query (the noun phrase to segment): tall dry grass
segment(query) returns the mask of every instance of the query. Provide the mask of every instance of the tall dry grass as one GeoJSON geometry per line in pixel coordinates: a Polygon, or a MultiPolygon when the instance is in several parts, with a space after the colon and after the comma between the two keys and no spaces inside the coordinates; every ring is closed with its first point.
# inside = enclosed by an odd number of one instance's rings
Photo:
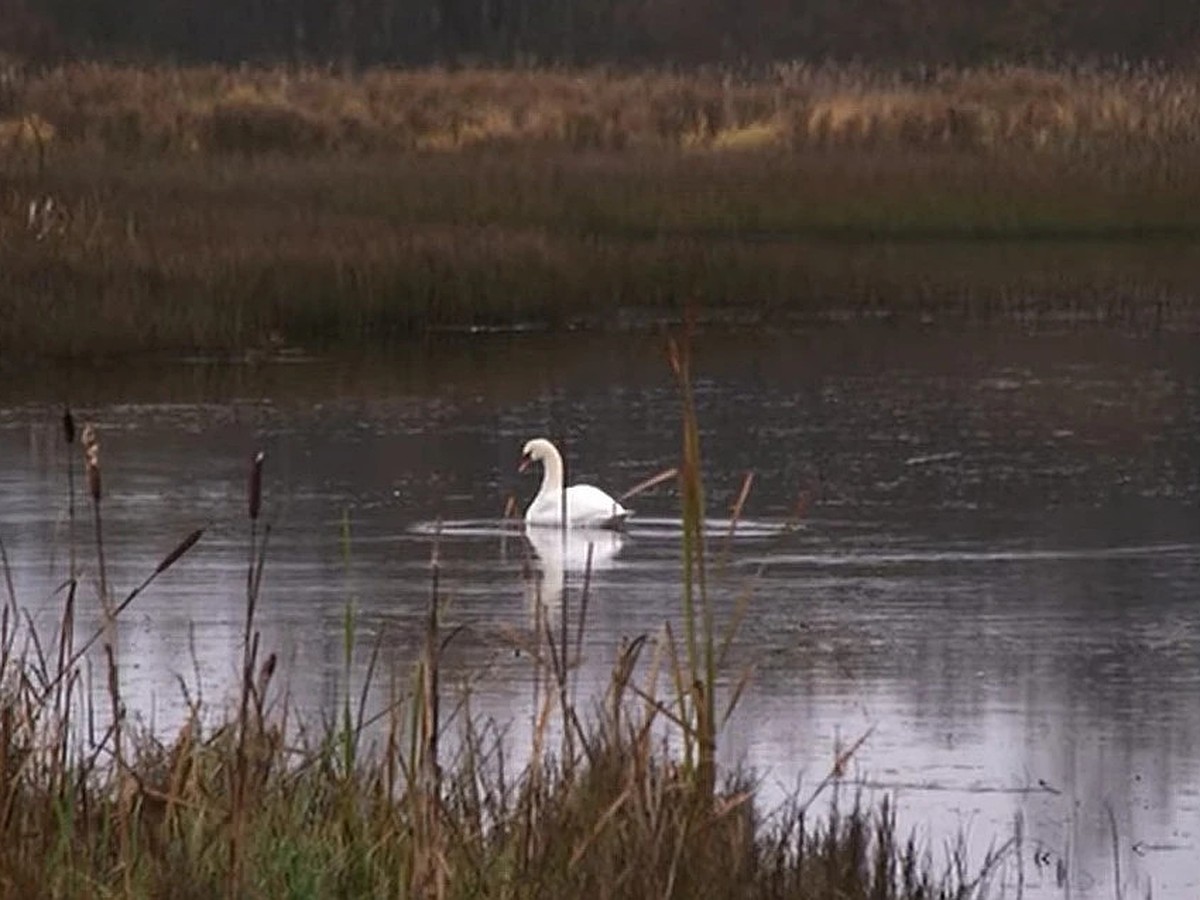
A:
{"type": "Polygon", "coordinates": [[[5,104],[0,151],[0,297],[0,364],[23,356],[198,351],[269,353],[285,343],[321,347],[387,343],[443,327],[622,323],[626,309],[676,312],[690,300],[746,318],[1081,316],[1156,326],[1193,315],[1200,274],[1200,150],[1196,78],[1181,73],[1009,70],[928,73],[918,80],[863,71],[785,67],[754,81],[719,72],[684,74],[546,71],[373,71],[351,80],[317,70],[141,69],[80,64],[18,79],[5,104]]]}
{"type": "MultiPolygon", "coordinates": [[[[716,669],[719,636],[707,607],[698,439],[685,340],[671,350],[682,399],[682,459],[677,469],[684,493],[686,661],[669,632],[640,636],[616,652],[611,682],[594,707],[577,705],[574,692],[561,689],[578,663],[588,599],[585,587],[574,641],[542,612],[522,642],[535,684],[544,685],[532,734],[533,758],[516,772],[505,761],[499,730],[462,713],[470,703],[449,704],[439,673],[448,640],[435,544],[425,634],[408,673],[380,676],[375,645],[356,703],[345,683],[345,709],[316,734],[298,730],[280,690],[276,656],[263,646],[255,619],[266,562],[262,454],[252,456],[246,512],[248,559],[243,656],[235,706],[224,717],[187,696],[189,715],[177,734],[166,736],[135,730],[121,695],[120,662],[112,650],[124,615],[162,572],[186,563],[205,530],[185,536],[139,586],[106,609],[103,627],[81,640],[73,621],[84,583],[73,573],[61,588],[65,612],[52,634],[39,634],[11,591],[0,616],[0,897],[426,897],[833,898],[897,900],[980,896],[996,855],[973,880],[959,864],[944,882],[913,843],[898,840],[892,808],[833,807],[832,816],[814,814],[811,797],[764,821],[748,780],[716,773],[713,753],[723,726],[710,712],[726,689],[716,669]],[[97,646],[104,650],[112,706],[107,718],[97,713],[84,671],[97,646]],[[367,697],[383,691],[380,713],[367,717],[367,697]],[[443,738],[453,728],[459,735],[457,751],[447,751],[443,738]]],[[[90,489],[94,503],[100,480],[99,455],[85,451],[90,489]]],[[[353,609],[346,608],[347,673],[355,642],[353,609]]],[[[828,781],[840,781],[840,759],[828,781]]]]}
{"type": "Polygon", "coordinates": [[[1101,145],[1168,146],[1196,142],[1200,134],[1200,80],[1194,74],[1161,70],[1045,70],[1015,67],[923,72],[916,76],[847,68],[784,65],[750,79],[715,70],[683,74],[594,70],[371,70],[357,77],[340,76],[323,69],[118,67],[100,64],[76,64],[10,80],[0,123],[0,138],[12,151],[40,141],[116,154],[329,153],[413,150],[450,151],[476,147],[551,146],[579,151],[693,147],[745,149],[878,145],[985,150],[1022,147],[1085,150],[1101,145]]]}

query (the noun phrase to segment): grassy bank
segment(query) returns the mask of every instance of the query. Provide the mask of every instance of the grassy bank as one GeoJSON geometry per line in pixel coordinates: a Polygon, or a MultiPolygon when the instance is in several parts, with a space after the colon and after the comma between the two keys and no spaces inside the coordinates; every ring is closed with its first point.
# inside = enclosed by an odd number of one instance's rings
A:
{"type": "MultiPolygon", "coordinates": [[[[78,436],[83,461],[62,474],[71,499],[69,567],[59,592],[64,612],[51,633],[38,632],[10,589],[0,624],[0,897],[499,897],[928,898],[977,896],[986,879],[966,880],[961,867],[942,880],[912,843],[900,842],[888,806],[815,817],[812,804],[840,780],[853,748],[841,753],[828,777],[811,794],[769,819],[757,808],[753,783],[717,773],[715,758],[722,722],[746,684],[723,676],[723,657],[738,623],[714,623],[708,593],[720,587],[705,559],[698,429],[691,402],[688,346],[673,343],[669,356],[681,391],[682,630],[638,636],[614,655],[612,680],[595,702],[577,703],[572,674],[581,652],[588,607],[587,588],[573,594],[555,624],[539,602],[529,631],[514,638],[538,687],[531,760],[516,772],[505,760],[499,730],[469,717],[469,701],[442,686],[441,657],[457,631],[444,617],[435,549],[424,637],[410,671],[385,673],[373,654],[361,684],[343,684],[344,705],[328,712],[327,726],[302,741],[278,682],[286,678],[256,628],[271,499],[262,497],[262,457],[252,458],[245,511],[247,573],[242,666],[232,707],[227,713],[190,700],[188,720],[173,738],[139,732],[121,694],[125,662],[115,654],[125,619],[158,575],[187,563],[204,530],[186,536],[136,590],[120,595],[106,578],[102,438],[88,425],[78,436]],[[75,625],[76,610],[93,602],[103,610],[101,628],[90,634],[75,625]]],[[[346,608],[346,648],[355,646],[353,609],[346,608]]],[[[64,419],[64,439],[75,445],[74,423],[64,419]]]]}
{"type": "Polygon", "coordinates": [[[350,80],[318,72],[130,69],[82,66],[11,79],[0,129],[2,169],[0,353],[69,356],[200,349],[235,352],[292,342],[312,346],[386,341],[432,328],[521,323],[614,325],[626,310],[677,310],[688,300],[748,317],[1075,315],[1157,324],[1193,314],[1200,238],[1200,79],[1174,75],[1001,71],[945,74],[917,82],[856,71],[786,69],[752,82],[719,75],[619,75],[596,72],[375,72],[350,80]]]}
{"type": "Polygon", "coordinates": [[[577,151],[692,148],[745,149],[878,145],[1010,151],[1016,147],[1083,152],[1139,147],[1160,148],[1195,143],[1200,134],[1200,80],[1193,72],[1006,68],[908,72],[784,65],[748,78],[713,69],[682,74],[593,70],[373,70],[354,77],[340,77],[322,69],[136,68],[83,64],[30,73],[3,61],[2,135],[15,143],[82,146],[96,152],[191,156],[216,154],[441,151],[538,145],[577,151]]]}

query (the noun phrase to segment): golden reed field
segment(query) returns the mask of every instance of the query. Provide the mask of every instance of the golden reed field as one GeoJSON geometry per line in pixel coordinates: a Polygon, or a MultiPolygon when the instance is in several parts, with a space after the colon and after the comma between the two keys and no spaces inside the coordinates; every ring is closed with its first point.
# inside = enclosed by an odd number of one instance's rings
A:
{"type": "Polygon", "coordinates": [[[617,310],[676,310],[687,301],[749,317],[1068,315],[1165,323],[1191,312],[1200,203],[1200,78],[1170,71],[993,69],[892,74],[857,69],[781,66],[750,79],[717,70],[686,73],[558,70],[371,70],[350,78],[319,69],[126,67],[82,63],[35,73],[11,63],[0,78],[0,229],[7,263],[0,275],[0,355],[101,355],[198,349],[235,352],[287,343],[324,346],[388,341],[440,327],[612,322],[617,310]]]}
{"type": "Polygon", "coordinates": [[[719,71],[683,74],[588,71],[373,71],[348,79],[323,70],[196,68],[129,68],[82,64],[27,76],[8,72],[0,137],[10,153],[38,143],[122,154],[181,155],[399,151],[537,146],[567,150],[696,149],[745,150],[892,145],[896,148],[1010,149],[1014,147],[1085,151],[1134,144],[1163,149],[1200,139],[1200,77],[1162,72],[1057,72],[1005,67],[996,70],[931,72],[920,81],[847,68],[779,67],[767,76],[747,81],[719,71]]]}
{"type": "Polygon", "coordinates": [[[0,136],[10,153],[45,143],[50,146],[123,154],[178,155],[279,152],[289,154],[536,147],[573,150],[694,149],[744,150],[879,146],[997,150],[1018,147],[1084,151],[1129,144],[1164,148],[1200,139],[1200,78],[1161,72],[1058,72],[1019,68],[932,72],[919,81],[860,70],[781,66],[769,75],[748,81],[720,71],[683,74],[540,70],[524,71],[371,70],[358,77],[341,77],[320,69],[125,68],[83,63],[33,75],[8,74],[0,136]]]}

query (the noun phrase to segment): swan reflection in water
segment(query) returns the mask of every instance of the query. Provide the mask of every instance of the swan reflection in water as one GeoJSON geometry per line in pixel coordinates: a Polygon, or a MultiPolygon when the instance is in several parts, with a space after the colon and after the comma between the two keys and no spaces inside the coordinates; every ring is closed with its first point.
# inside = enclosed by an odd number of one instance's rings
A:
{"type": "Polygon", "coordinates": [[[596,574],[616,565],[618,555],[626,540],[624,533],[608,529],[599,529],[530,527],[525,529],[525,538],[534,550],[531,559],[535,570],[531,572],[526,580],[526,598],[531,610],[535,609],[539,600],[549,612],[556,613],[560,610],[564,591],[570,586],[575,601],[587,577],[589,544],[592,548],[590,561],[591,583],[595,584],[596,574]]]}

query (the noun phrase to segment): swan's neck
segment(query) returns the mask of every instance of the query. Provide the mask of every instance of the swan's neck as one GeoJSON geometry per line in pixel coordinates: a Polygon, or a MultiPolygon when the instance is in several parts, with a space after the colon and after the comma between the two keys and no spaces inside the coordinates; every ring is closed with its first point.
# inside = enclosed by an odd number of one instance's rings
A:
{"type": "Polygon", "coordinates": [[[543,477],[538,496],[539,499],[555,496],[561,492],[563,487],[563,464],[560,454],[555,450],[543,460],[543,477]]]}

